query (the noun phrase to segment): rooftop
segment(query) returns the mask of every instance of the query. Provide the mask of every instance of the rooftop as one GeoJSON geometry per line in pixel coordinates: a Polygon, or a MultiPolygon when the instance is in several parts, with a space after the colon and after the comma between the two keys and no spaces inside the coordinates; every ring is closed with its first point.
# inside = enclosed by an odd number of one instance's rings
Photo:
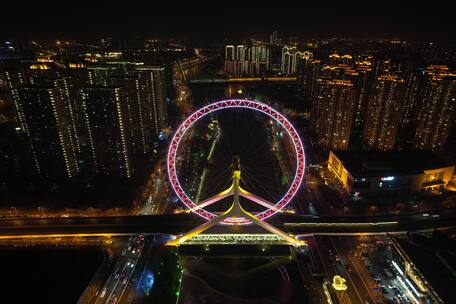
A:
{"type": "Polygon", "coordinates": [[[455,241],[442,233],[438,232],[430,238],[426,237],[417,240],[396,238],[397,242],[413,263],[439,296],[445,303],[455,303],[456,297],[453,291],[456,286],[456,278],[453,271],[454,267],[455,241]]]}
{"type": "Polygon", "coordinates": [[[377,176],[381,175],[385,176],[404,175],[421,173],[426,170],[436,169],[451,166],[451,165],[444,161],[442,159],[428,151],[407,151],[385,152],[364,151],[360,152],[346,151],[332,151],[339,159],[347,170],[355,177],[364,177],[377,176]]]}

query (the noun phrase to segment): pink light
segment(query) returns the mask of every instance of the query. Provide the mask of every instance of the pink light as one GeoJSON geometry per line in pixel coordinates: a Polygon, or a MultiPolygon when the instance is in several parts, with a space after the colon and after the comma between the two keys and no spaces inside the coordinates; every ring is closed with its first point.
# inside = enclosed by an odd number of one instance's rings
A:
{"type": "MultiPolygon", "coordinates": [[[[291,139],[295,150],[297,167],[293,181],[285,195],[274,205],[274,209],[268,209],[256,215],[261,221],[268,218],[285,207],[292,199],[298,190],[303,180],[305,164],[305,157],[303,145],[297,132],[290,122],[281,114],[269,106],[257,101],[237,99],[217,101],[198,110],[188,117],[177,129],[169,146],[167,160],[168,175],[172,186],[176,194],[188,209],[197,209],[193,211],[200,216],[208,220],[215,218],[216,215],[203,209],[198,209],[196,204],[189,198],[181,186],[177,176],[176,167],[176,154],[180,143],[185,134],[193,125],[197,121],[210,113],[228,108],[242,108],[251,109],[267,115],[272,118],[284,128],[291,139]]],[[[221,223],[228,224],[249,224],[251,221],[228,218],[221,223]]]]}

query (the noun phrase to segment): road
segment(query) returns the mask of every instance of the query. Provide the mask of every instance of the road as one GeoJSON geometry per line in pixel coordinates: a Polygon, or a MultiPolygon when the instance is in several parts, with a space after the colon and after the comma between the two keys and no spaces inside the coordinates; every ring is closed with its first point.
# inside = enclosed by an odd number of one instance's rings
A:
{"type": "Polygon", "coordinates": [[[123,249],[117,261],[113,270],[103,286],[88,303],[100,304],[105,303],[121,303],[123,297],[128,285],[135,271],[136,266],[142,253],[144,245],[144,236],[140,235],[129,237],[128,246],[129,247],[123,249]]]}
{"type": "MultiPolygon", "coordinates": [[[[15,220],[9,219],[0,220],[0,240],[18,236],[29,238],[36,236],[44,236],[66,234],[80,235],[101,234],[129,234],[150,233],[177,234],[190,230],[203,223],[202,219],[192,214],[181,213],[183,214],[172,214],[140,216],[88,218],[60,218],[15,220]]],[[[279,214],[270,219],[269,223],[295,235],[308,234],[319,234],[326,233],[331,234],[340,233],[344,234],[357,233],[376,233],[410,231],[417,230],[452,227],[456,219],[456,213],[456,212],[441,212],[437,218],[425,213],[385,216],[332,217],[316,216],[306,216],[283,214],[279,214]]]]}
{"type": "Polygon", "coordinates": [[[114,266],[110,268],[104,267],[100,271],[108,272],[110,275],[96,274],[102,278],[92,282],[89,286],[81,297],[79,303],[82,304],[111,304],[128,302],[127,300],[134,296],[134,292],[136,288],[135,280],[142,275],[144,270],[145,260],[149,258],[148,254],[150,246],[154,246],[165,243],[171,237],[167,235],[161,235],[145,236],[141,234],[131,236],[127,239],[123,239],[119,242],[114,266]]]}

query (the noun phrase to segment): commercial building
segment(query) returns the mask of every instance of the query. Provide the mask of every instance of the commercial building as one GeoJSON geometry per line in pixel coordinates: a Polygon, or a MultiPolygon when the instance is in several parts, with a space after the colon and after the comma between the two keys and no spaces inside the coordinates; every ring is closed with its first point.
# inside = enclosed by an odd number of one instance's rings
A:
{"type": "Polygon", "coordinates": [[[455,241],[443,232],[435,230],[430,236],[417,233],[410,233],[405,237],[401,237],[391,236],[392,243],[391,258],[391,268],[396,275],[397,280],[402,286],[406,290],[414,297],[416,303],[456,303],[456,297],[454,290],[454,256],[455,252],[454,249],[455,241]]]}
{"type": "Polygon", "coordinates": [[[379,194],[393,192],[399,192],[410,193],[422,191],[439,190],[443,190],[447,185],[453,174],[454,166],[446,163],[428,151],[415,151],[381,152],[367,151],[361,152],[335,151],[331,151],[329,155],[328,164],[328,168],[351,194],[379,194]]]}

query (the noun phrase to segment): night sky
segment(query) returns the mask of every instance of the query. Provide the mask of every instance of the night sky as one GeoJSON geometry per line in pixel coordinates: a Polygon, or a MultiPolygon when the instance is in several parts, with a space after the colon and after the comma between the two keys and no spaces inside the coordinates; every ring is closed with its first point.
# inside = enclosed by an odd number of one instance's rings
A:
{"type": "Polygon", "coordinates": [[[93,38],[106,35],[128,37],[138,36],[164,38],[168,37],[219,40],[226,38],[248,38],[254,36],[265,39],[272,30],[278,30],[282,36],[295,36],[323,38],[337,36],[360,38],[389,38],[393,37],[423,40],[455,40],[454,12],[450,1],[395,0],[335,1],[293,1],[186,1],[184,5],[172,0],[162,1],[153,0],[131,1],[105,0],[81,1],[16,1],[1,4],[0,33],[1,38],[93,38]]]}

